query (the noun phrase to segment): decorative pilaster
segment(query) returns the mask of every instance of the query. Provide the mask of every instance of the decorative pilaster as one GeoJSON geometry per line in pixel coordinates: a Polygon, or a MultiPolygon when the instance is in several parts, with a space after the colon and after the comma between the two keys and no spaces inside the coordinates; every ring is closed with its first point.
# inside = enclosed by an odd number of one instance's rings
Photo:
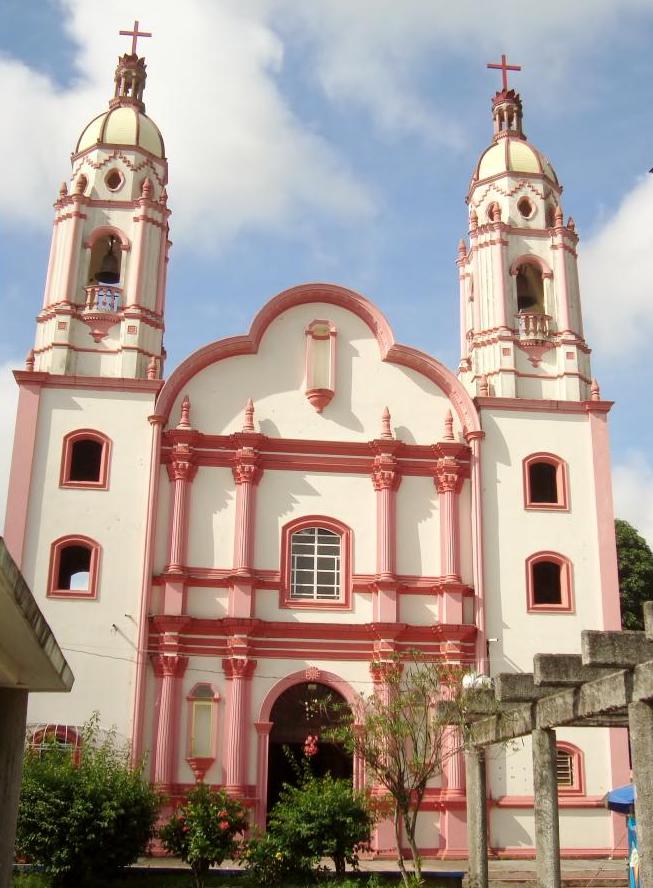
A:
{"type": "Polygon", "coordinates": [[[396,567],[396,492],[402,479],[394,453],[399,443],[392,434],[390,413],[387,407],[383,411],[381,436],[373,443],[377,454],[374,459],[371,477],[376,494],[377,560],[376,571],[375,622],[397,622],[397,599],[395,573],[396,567]]]}
{"type": "Polygon", "coordinates": [[[188,664],[188,658],[175,653],[166,653],[152,657],[155,674],[161,679],[158,718],[155,743],[153,754],[153,782],[163,787],[169,787],[176,782],[176,761],[177,739],[181,722],[179,708],[179,684],[188,664]]]}
{"type": "Polygon", "coordinates": [[[197,472],[192,446],[184,442],[178,442],[173,447],[171,460],[168,466],[168,476],[174,487],[173,492],[170,525],[170,542],[167,572],[172,573],[182,573],[185,566],[188,529],[187,513],[188,495],[189,487],[197,472]]]}
{"type": "Polygon", "coordinates": [[[514,325],[507,323],[507,273],[506,252],[508,243],[504,235],[507,227],[501,220],[501,209],[499,204],[495,203],[492,209],[490,228],[492,232],[491,247],[496,310],[495,323],[500,330],[506,331],[514,325]]]}
{"type": "Polygon", "coordinates": [[[453,458],[445,457],[437,461],[435,480],[434,479],[440,502],[440,533],[441,555],[441,573],[445,581],[461,583],[458,498],[462,483],[461,465],[453,458]]]}
{"type": "Polygon", "coordinates": [[[241,796],[246,790],[248,770],[248,753],[249,701],[251,680],[258,662],[245,656],[234,656],[222,660],[222,665],[226,678],[230,681],[228,731],[225,751],[226,791],[236,796],[241,796]]]}
{"type": "Polygon", "coordinates": [[[261,830],[265,830],[267,807],[268,768],[269,754],[269,739],[274,723],[270,721],[254,723],[257,734],[257,793],[255,815],[256,824],[261,830]]]}

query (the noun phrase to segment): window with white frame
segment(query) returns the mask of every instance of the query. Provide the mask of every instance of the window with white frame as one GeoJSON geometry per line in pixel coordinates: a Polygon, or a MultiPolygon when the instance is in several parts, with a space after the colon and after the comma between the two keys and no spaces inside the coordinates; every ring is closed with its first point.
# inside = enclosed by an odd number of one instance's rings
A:
{"type": "Polygon", "coordinates": [[[340,535],[323,527],[307,527],[293,533],[291,539],[291,568],[290,597],[294,599],[332,601],[341,598],[341,574],[342,540],[340,535]]]}

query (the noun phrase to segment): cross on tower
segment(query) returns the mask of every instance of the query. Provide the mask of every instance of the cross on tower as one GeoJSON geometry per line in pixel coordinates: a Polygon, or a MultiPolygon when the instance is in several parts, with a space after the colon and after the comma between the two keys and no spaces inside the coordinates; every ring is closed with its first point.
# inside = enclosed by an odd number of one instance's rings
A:
{"type": "Polygon", "coordinates": [[[124,36],[132,36],[132,40],[131,55],[137,55],[137,41],[139,37],[150,37],[153,35],[149,32],[139,32],[139,21],[135,19],[133,31],[121,30],[119,31],[119,35],[124,36]]]}
{"type": "Polygon", "coordinates": [[[486,68],[493,69],[498,69],[502,71],[502,87],[504,91],[508,91],[508,84],[507,71],[521,71],[522,67],[519,65],[509,65],[507,62],[506,55],[502,53],[501,59],[501,63],[488,63],[486,68]]]}

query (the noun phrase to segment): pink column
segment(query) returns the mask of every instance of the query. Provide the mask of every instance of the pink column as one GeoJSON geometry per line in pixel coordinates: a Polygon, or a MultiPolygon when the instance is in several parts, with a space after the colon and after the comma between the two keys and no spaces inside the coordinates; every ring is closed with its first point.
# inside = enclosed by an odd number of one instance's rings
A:
{"type": "Polygon", "coordinates": [[[193,461],[193,451],[191,446],[185,443],[176,443],[173,448],[171,461],[168,466],[168,473],[170,481],[174,484],[172,506],[170,516],[170,531],[169,554],[167,572],[176,573],[182,573],[185,567],[188,529],[187,507],[188,503],[188,492],[192,481],[196,474],[197,468],[193,461]]]}
{"type": "Polygon", "coordinates": [[[455,459],[446,457],[439,460],[436,467],[435,484],[439,495],[440,511],[441,574],[446,581],[460,583],[461,579],[460,564],[460,544],[458,502],[458,495],[462,485],[461,468],[455,459]]]}
{"type": "Polygon", "coordinates": [[[236,484],[236,505],[233,568],[234,572],[229,599],[229,617],[250,617],[252,613],[252,602],[253,582],[252,575],[254,544],[256,488],[262,474],[258,461],[258,454],[252,446],[243,446],[237,451],[233,473],[236,484]]]}
{"type": "Polygon", "coordinates": [[[257,662],[246,658],[237,656],[223,659],[222,664],[226,677],[230,682],[228,731],[225,751],[226,791],[234,795],[244,795],[247,786],[249,739],[248,733],[249,719],[249,692],[252,678],[257,662]]]}
{"type": "Polygon", "coordinates": [[[513,323],[507,324],[507,280],[506,255],[507,242],[504,237],[505,226],[501,219],[501,212],[497,205],[493,214],[492,221],[493,237],[492,256],[494,291],[494,303],[496,307],[496,323],[492,325],[503,329],[512,328],[513,323]]]}
{"type": "Polygon", "coordinates": [[[372,480],[377,496],[377,578],[383,580],[393,580],[395,573],[396,547],[396,510],[395,493],[401,481],[401,476],[397,470],[396,460],[390,453],[382,453],[375,458],[372,474],[372,480]]]}
{"type": "Polygon", "coordinates": [[[272,721],[254,722],[258,738],[257,761],[257,791],[255,817],[256,824],[260,830],[264,830],[266,821],[269,749],[269,738],[273,725],[272,721]]]}
{"type": "MultiPolygon", "coordinates": [[[[390,673],[401,669],[402,665],[390,660],[376,659],[370,663],[370,671],[374,688],[374,693],[386,706],[390,699],[390,686],[388,680],[390,673]]],[[[374,850],[378,853],[386,852],[394,848],[395,844],[394,826],[391,817],[378,821],[373,831],[372,844],[374,850]]],[[[371,791],[372,795],[382,799],[388,795],[386,788],[374,780],[371,791]]]]}
{"type": "Polygon", "coordinates": [[[180,680],[184,675],[188,662],[188,658],[177,654],[162,654],[153,658],[155,673],[161,677],[161,683],[157,730],[153,754],[153,781],[163,787],[170,787],[176,782],[177,766],[176,756],[177,748],[177,740],[181,723],[178,701],[179,696],[178,691],[180,680]]]}

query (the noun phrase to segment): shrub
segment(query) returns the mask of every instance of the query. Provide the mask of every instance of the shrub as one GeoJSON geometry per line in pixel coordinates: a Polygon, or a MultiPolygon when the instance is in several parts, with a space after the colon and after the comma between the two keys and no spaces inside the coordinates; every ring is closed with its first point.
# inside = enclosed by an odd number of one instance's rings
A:
{"type": "Polygon", "coordinates": [[[287,875],[304,876],[318,868],[322,857],[332,858],[337,875],[344,875],[347,863],[357,869],[359,850],[368,842],[374,818],[365,795],[354,791],[349,780],[335,779],[329,775],[317,777],[311,773],[309,765],[305,762],[300,774],[300,786],[285,785],[270,815],[267,835],[250,841],[244,854],[246,865],[257,882],[268,884],[279,881],[287,875]]]}
{"type": "Polygon", "coordinates": [[[16,847],[17,855],[42,866],[52,886],[97,885],[99,869],[104,878],[110,878],[121,868],[135,861],[144,851],[153,834],[160,799],[143,778],[142,769],[130,766],[128,748],[118,742],[113,732],[100,739],[97,715],[82,730],[81,754],[73,756],[70,751],[56,748],[41,750],[26,749],[18,816],[16,847]]]}
{"type": "Polygon", "coordinates": [[[158,833],[166,850],[178,856],[191,867],[196,888],[201,888],[211,865],[221,864],[225,858],[237,856],[238,848],[237,836],[247,830],[247,814],[245,808],[237,801],[231,798],[223,791],[215,791],[203,784],[198,784],[189,794],[186,802],[179,807],[158,833]]]}

